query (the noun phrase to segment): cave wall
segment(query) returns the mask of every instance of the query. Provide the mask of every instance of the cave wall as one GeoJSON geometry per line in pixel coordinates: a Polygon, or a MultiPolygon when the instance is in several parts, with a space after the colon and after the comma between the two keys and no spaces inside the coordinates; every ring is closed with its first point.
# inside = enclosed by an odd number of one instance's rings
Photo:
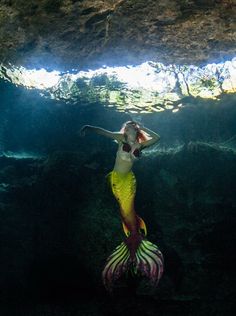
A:
{"type": "Polygon", "coordinates": [[[234,17],[236,13],[235,1],[227,0],[210,0],[206,1],[192,0],[179,1],[175,0],[162,1],[144,0],[116,0],[96,1],[86,0],[82,1],[62,0],[34,0],[30,1],[18,0],[5,0],[0,2],[0,60],[5,63],[10,62],[17,65],[23,65],[29,68],[45,68],[50,69],[95,68],[104,65],[118,65],[137,64],[149,60],[161,62],[168,64],[193,64],[197,65],[212,62],[221,62],[235,56],[235,24],[234,17]]]}

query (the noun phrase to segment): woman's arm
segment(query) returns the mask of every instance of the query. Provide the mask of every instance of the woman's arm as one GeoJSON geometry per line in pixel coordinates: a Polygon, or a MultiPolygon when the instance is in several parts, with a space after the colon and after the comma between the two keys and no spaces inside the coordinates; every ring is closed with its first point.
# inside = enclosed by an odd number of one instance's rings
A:
{"type": "Polygon", "coordinates": [[[149,129],[145,127],[141,127],[141,131],[142,130],[148,133],[151,137],[151,139],[143,142],[141,144],[143,148],[149,147],[150,146],[154,144],[160,140],[160,136],[156,133],[149,129]]]}
{"type": "Polygon", "coordinates": [[[87,131],[91,131],[96,133],[97,134],[113,139],[118,141],[122,141],[123,139],[123,134],[119,132],[112,132],[99,127],[89,125],[85,125],[81,128],[80,133],[80,135],[83,136],[85,136],[85,134],[87,131]]]}

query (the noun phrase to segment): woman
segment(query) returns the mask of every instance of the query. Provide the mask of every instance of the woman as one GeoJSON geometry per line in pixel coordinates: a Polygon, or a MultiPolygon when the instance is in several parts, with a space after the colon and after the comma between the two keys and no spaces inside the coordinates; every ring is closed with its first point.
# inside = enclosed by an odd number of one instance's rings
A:
{"type": "Polygon", "coordinates": [[[105,287],[111,291],[115,281],[126,271],[130,269],[135,272],[147,277],[154,286],[156,286],[163,272],[163,257],[157,246],[146,240],[145,236],[147,233],[145,222],[136,214],[134,207],[134,201],[136,190],[136,179],[131,169],[135,160],[140,158],[142,149],[149,147],[159,141],[160,136],[147,128],[141,127],[135,121],[127,121],[119,132],[112,132],[99,127],[86,125],[80,130],[83,137],[87,131],[92,131],[96,133],[110,138],[117,141],[118,147],[114,168],[108,175],[113,193],[120,206],[120,213],[124,232],[127,238],[114,251],[107,260],[103,273],[103,280],[105,287]]]}

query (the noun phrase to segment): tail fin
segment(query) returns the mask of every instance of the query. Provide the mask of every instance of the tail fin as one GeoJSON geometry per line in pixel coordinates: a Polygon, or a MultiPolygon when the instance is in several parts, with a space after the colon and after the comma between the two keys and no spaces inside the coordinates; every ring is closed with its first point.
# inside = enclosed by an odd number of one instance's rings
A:
{"type": "Polygon", "coordinates": [[[112,254],[108,257],[105,267],[102,273],[103,281],[105,287],[106,287],[108,291],[112,291],[112,288],[115,281],[120,278],[121,275],[126,271],[127,271],[130,264],[129,261],[130,256],[129,251],[127,245],[123,242],[117,247],[116,247],[112,254]]]}
{"type": "Polygon", "coordinates": [[[163,273],[164,265],[164,259],[162,254],[156,245],[147,240],[142,240],[138,249],[137,248],[136,257],[136,266],[141,275],[149,279],[152,286],[156,287],[158,284],[161,277],[163,273]]]}
{"type": "Polygon", "coordinates": [[[102,275],[104,284],[108,291],[112,291],[115,281],[120,278],[123,274],[131,268],[138,274],[147,278],[152,286],[156,287],[163,273],[163,257],[157,246],[147,240],[142,239],[136,251],[134,258],[132,259],[128,245],[124,242],[121,243],[108,258],[104,269],[102,275]]]}

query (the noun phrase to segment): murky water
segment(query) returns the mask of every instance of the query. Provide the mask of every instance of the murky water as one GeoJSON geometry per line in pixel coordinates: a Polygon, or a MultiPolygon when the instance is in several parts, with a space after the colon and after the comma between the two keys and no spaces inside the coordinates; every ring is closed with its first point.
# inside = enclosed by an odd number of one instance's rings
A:
{"type": "Polygon", "coordinates": [[[227,70],[225,65],[211,66],[214,72],[170,66],[163,70],[164,66],[146,64],[140,71],[129,66],[121,70],[126,76],[130,69],[132,82],[126,82],[111,70],[91,75],[91,71],[78,75],[41,72],[39,78],[35,73],[23,81],[24,70],[2,69],[1,77],[9,80],[0,80],[0,199],[1,221],[1,265],[2,311],[7,315],[18,314],[14,307],[10,308],[8,303],[15,304],[22,315],[76,315],[80,312],[84,315],[128,315],[132,310],[138,315],[207,315],[232,315],[236,280],[234,253],[236,213],[235,187],[236,167],[236,137],[235,78],[234,63],[227,70]],[[107,185],[105,176],[113,167],[117,146],[112,140],[90,133],[83,137],[78,133],[84,124],[99,126],[117,132],[124,122],[131,119],[135,120],[159,134],[161,138],[158,144],[143,151],[142,158],[135,163],[134,170],[137,179],[136,210],[145,220],[148,230],[148,239],[158,244],[165,258],[165,271],[157,289],[152,289],[141,279],[124,278],[117,288],[112,300],[106,292],[101,281],[101,273],[107,256],[124,239],[117,206],[107,185]],[[148,72],[144,80],[140,75],[146,68],[148,72]]]}

